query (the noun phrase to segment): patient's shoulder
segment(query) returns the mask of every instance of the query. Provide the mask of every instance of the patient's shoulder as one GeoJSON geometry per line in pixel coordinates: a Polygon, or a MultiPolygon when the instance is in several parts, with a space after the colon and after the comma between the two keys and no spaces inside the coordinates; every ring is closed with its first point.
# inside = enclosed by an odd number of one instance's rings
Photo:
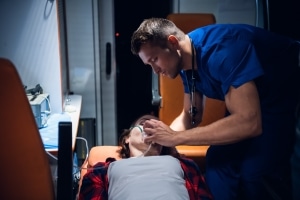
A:
{"type": "Polygon", "coordinates": [[[185,169],[190,170],[192,169],[200,172],[199,166],[197,164],[194,160],[186,157],[181,157],[177,158],[179,159],[181,164],[184,170],[185,169]]]}

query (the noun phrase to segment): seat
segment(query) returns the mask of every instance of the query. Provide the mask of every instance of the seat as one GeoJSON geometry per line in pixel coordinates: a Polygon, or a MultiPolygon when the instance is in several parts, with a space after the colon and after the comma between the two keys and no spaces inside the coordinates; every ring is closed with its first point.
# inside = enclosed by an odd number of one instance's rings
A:
{"type": "MultiPolygon", "coordinates": [[[[158,79],[159,83],[159,87],[158,91],[160,95],[159,118],[161,120],[166,124],[170,125],[173,120],[181,113],[183,106],[184,91],[182,81],[179,76],[173,79],[159,75],[158,79]]],[[[216,23],[214,15],[209,13],[171,13],[166,18],[172,21],[183,31],[187,33],[196,28],[207,25],[216,23]]],[[[206,103],[204,109],[202,121],[199,126],[204,126],[224,117],[226,109],[224,102],[215,99],[207,98],[206,103]]],[[[181,146],[177,146],[178,151],[183,154],[195,160],[201,168],[203,172],[205,168],[205,157],[208,147],[209,146],[187,146],[183,145],[181,146]]]]}
{"type": "MultiPolygon", "coordinates": [[[[92,147],[87,157],[81,167],[80,173],[79,188],[78,193],[79,195],[80,187],[82,182],[83,176],[87,173],[88,169],[93,167],[96,163],[101,162],[105,162],[107,158],[112,157],[110,158],[115,158],[116,160],[120,160],[119,153],[116,151],[121,147],[119,146],[115,146],[105,145],[103,146],[96,146],[92,147]]],[[[200,150],[201,152],[201,149],[197,149],[198,145],[195,150],[197,151],[195,151],[188,153],[189,149],[188,148],[178,153],[184,154],[182,153],[189,155],[189,158],[193,158],[197,160],[197,157],[198,153],[195,156],[194,152],[198,152],[197,150],[200,150]]]]}
{"type": "Polygon", "coordinates": [[[58,127],[58,145],[59,143],[57,166],[57,177],[52,176],[49,157],[46,153],[34,116],[19,75],[13,63],[9,60],[5,58],[0,58],[0,88],[1,92],[0,107],[0,132],[1,136],[0,145],[0,161],[5,164],[0,165],[0,174],[2,185],[0,195],[0,199],[8,199],[55,200],[64,200],[73,199],[72,188],[73,184],[72,175],[73,170],[72,149],[72,126],[71,122],[59,122],[58,127]]]}
{"type": "MultiPolygon", "coordinates": [[[[106,145],[102,146],[96,146],[92,147],[87,157],[81,167],[80,174],[79,187],[78,194],[79,192],[82,181],[83,176],[87,173],[88,169],[89,168],[93,167],[96,163],[101,162],[105,162],[107,158],[112,157],[110,158],[115,158],[116,160],[120,160],[119,153],[116,151],[121,147],[119,146],[115,146],[106,145]]],[[[180,149],[179,147],[179,153],[182,154],[188,155],[187,157],[191,158],[197,161],[197,157],[199,153],[199,151],[203,151],[199,148],[201,146],[196,146],[192,152],[188,147],[189,147],[188,145],[186,149],[180,149]]]]}
{"type": "Polygon", "coordinates": [[[22,83],[17,71],[12,62],[4,58],[0,58],[0,88],[1,92],[0,107],[0,131],[1,135],[0,146],[0,159],[2,163],[0,168],[1,186],[0,199],[36,199],[51,200],[55,199],[55,195],[53,182],[49,163],[37,126],[22,83]]]}
{"type": "Polygon", "coordinates": [[[101,162],[105,162],[106,159],[110,157],[119,160],[121,159],[117,151],[120,147],[119,146],[115,146],[106,145],[102,146],[98,146],[92,147],[87,157],[81,167],[80,174],[80,179],[78,183],[78,191],[77,195],[79,194],[82,181],[84,175],[87,173],[88,169],[88,168],[93,167],[96,163],[101,162]]]}

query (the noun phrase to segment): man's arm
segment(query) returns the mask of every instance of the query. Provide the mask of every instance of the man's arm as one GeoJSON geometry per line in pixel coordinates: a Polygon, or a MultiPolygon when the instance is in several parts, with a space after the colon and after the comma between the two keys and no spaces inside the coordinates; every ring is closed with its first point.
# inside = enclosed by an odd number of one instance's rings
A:
{"type": "Polygon", "coordinates": [[[247,138],[258,136],[262,132],[261,115],[259,98],[255,83],[250,81],[237,88],[230,87],[229,91],[225,97],[225,101],[227,108],[231,115],[217,121],[206,126],[193,128],[185,131],[181,131],[177,132],[173,130],[160,121],[152,120],[145,122],[144,129],[148,136],[143,140],[146,142],[154,142],[166,146],[189,145],[217,145],[234,143],[247,138]]]}
{"type": "Polygon", "coordinates": [[[188,130],[181,134],[180,132],[174,135],[174,139],[180,144],[197,145],[204,145],[227,144],[234,143],[241,140],[252,137],[258,136],[262,132],[261,115],[259,98],[256,87],[255,83],[252,81],[244,84],[237,88],[230,87],[229,91],[225,97],[225,101],[227,109],[232,114],[211,124],[203,127],[199,127],[192,129],[188,130]]]}
{"type": "Polygon", "coordinates": [[[195,123],[193,126],[191,122],[192,120],[191,116],[189,112],[191,103],[190,94],[185,93],[184,96],[183,105],[183,109],[179,116],[172,122],[170,126],[171,128],[172,129],[176,131],[183,131],[191,128],[196,127],[200,124],[202,120],[203,108],[203,95],[198,93],[195,93],[194,97],[195,107],[197,107],[197,112],[195,116],[195,123]]]}

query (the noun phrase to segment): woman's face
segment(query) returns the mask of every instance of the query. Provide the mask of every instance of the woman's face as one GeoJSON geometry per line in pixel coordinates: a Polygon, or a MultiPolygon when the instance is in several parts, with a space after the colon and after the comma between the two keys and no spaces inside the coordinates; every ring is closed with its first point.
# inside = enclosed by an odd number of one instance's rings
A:
{"type": "MultiPolygon", "coordinates": [[[[139,125],[132,128],[125,142],[129,144],[130,151],[133,155],[131,156],[139,156],[135,154],[139,154],[141,155],[148,150],[150,144],[148,144],[144,143],[143,138],[143,129],[142,125],[139,125]]],[[[162,151],[162,146],[158,144],[152,144],[150,149],[147,155],[160,155],[161,149],[162,151]]]]}

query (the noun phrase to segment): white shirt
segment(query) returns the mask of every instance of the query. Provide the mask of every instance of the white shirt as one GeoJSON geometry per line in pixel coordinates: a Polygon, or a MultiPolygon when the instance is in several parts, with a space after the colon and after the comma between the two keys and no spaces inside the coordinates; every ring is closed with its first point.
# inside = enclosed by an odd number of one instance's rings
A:
{"type": "Polygon", "coordinates": [[[109,180],[108,194],[109,200],[164,200],[168,199],[173,200],[188,200],[189,196],[185,185],[184,174],[180,164],[179,160],[171,156],[149,156],[147,157],[141,157],[124,159],[111,163],[108,169],[108,182],[109,180]]]}

